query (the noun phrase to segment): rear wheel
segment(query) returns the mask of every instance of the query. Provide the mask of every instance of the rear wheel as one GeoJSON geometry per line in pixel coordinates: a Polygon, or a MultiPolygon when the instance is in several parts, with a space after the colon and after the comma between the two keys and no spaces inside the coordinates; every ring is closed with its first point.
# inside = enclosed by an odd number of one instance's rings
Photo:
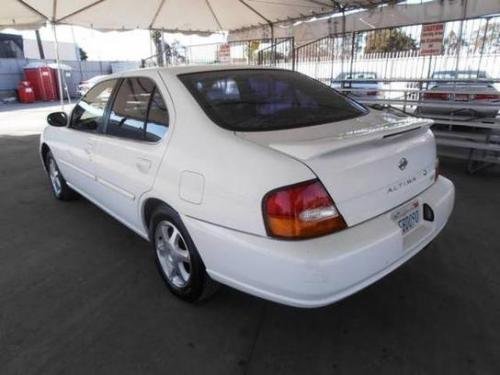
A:
{"type": "Polygon", "coordinates": [[[179,216],[175,211],[168,207],[163,206],[156,210],[152,217],[150,227],[150,237],[152,240],[157,265],[160,273],[171,292],[182,299],[191,302],[202,300],[207,298],[215,292],[217,284],[209,277],[205,270],[205,267],[193,242],[179,216]]]}
{"type": "Polygon", "coordinates": [[[53,194],[57,199],[65,201],[72,200],[77,197],[77,193],[68,186],[58,167],[54,157],[49,150],[46,155],[45,161],[50,182],[53,194]]]}

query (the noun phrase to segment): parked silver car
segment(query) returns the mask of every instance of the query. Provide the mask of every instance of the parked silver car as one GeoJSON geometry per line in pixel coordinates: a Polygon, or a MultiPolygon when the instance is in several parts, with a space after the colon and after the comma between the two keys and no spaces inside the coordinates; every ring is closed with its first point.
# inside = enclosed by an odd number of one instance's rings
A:
{"type": "Polygon", "coordinates": [[[374,72],[346,72],[340,74],[334,79],[331,82],[331,87],[340,91],[349,96],[356,97],[376,98],[381,96],[382,84],[377,81],[377,74],[374,72]]]}
{"type": "Polygon", "coordinates": [[[437,71],[432,74],[432,80],[429,84],[429,89],[422,93],[421,99],[423,103],[416,109],[416,114],[421,115],[463,115],[479,117],[486,117],[495,118],[500,108],[500,93],[491,79],[484,71],[470,70],[462,71],[437,71]],[[452,102],[452,106],[447,104],[452,102]]]}

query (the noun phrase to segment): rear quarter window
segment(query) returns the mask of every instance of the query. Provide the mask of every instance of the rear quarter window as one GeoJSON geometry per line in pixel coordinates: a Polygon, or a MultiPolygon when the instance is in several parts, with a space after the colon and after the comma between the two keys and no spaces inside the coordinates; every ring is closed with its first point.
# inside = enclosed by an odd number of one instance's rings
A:
{"type": "Polygon", "coordinates": [[[329,87],[313,79],[298,73],[284,70],[258,69],[244,69],[193,73],[178,75],[180,79],[206,113],[215,123],[224,128],[234,131],[254,131],[281,130],[330,123],[357,117],[368,112],[365,108],[352,100],[345,97],[329,87]]]}

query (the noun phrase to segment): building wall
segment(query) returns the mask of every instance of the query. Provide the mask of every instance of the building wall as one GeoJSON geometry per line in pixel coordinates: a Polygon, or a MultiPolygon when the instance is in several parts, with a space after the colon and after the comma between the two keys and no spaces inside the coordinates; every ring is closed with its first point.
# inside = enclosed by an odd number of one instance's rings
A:
{"type": "MultiPolygon", "coordinates": [[[[79,54],[77,45],[73,43],[63,42],[59,42],[59,56],[61,60],[70,60],[75,61],[79,60],[79,54]]],[[[24,54],[25,58],[30,59],[41,59],[38,47],[36,39],[28,39],[24,38],[24,54]]],[[[55,43],[51,41],[42,40],[42,44],[46,60],[47,59],[56,59],[55,48],[55,43]]]]}

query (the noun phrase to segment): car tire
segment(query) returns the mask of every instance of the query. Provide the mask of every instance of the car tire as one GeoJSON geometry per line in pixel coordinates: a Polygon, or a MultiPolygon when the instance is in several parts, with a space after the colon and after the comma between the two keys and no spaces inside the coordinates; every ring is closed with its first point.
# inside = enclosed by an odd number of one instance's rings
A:
{"type": "Polygon", "coordinates": [[[66,181],[62,175],[60,171],[56,161],[51,151],[48,151],[45,157],[45,162],[46,168],[50,183],[51,189],[56,199],[64,201],[68,201],[76,199],[78,195],[75,191],[68,186],[66,181]]]}
{"type": "Polygon", "coordinates": [[[159,271],[169,290],[175,295],[183,300],[190,302],[196,302],[205,300],[212,296],[218,288],[218,283],[212,280],[206,272],[205,266],[192,239],[178,214],[168,206],[164,205],[159,207],[153,214],[150,223],[150,237],[154,252],[155,260],[159,271]]]}

